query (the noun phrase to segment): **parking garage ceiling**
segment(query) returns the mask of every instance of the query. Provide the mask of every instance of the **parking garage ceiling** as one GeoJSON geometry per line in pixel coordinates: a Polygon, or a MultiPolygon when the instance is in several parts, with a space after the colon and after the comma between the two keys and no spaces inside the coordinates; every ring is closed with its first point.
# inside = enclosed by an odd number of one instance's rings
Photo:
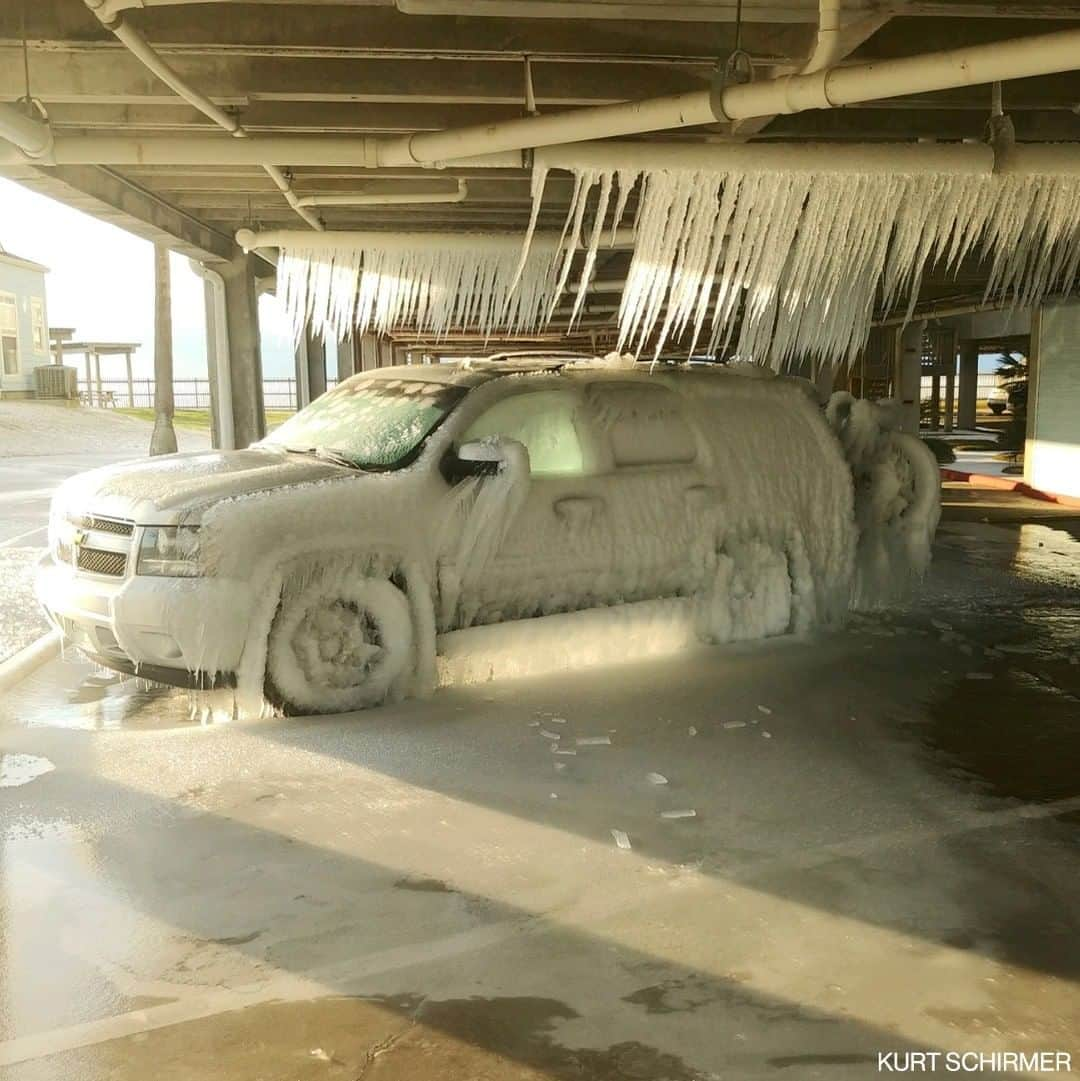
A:
{"type": "MultiPolygon", "coordinates": [[[[255,135],[394,135],[482,124],[526,115],[528,70],[536,111],[542,114],[707,88],[717,65],[738,44],[750,54],[758,79],[799,70],[814,47],[819,11],[816,0],[751,1],[726,3],[684,2],[573,3],[562,0],[409,0],[343,3],[177,3],[163,6],[147,5],[123,13],[180,74],[255,135]]],[[[44,108],[57,135],[227,135],[151,74],[79,0],[15,0],[0,6],[0,101],[15,102],[27,93],[44,108]]],[[[236,230],[303,227],[272,179],[259,165],[20,166],[4,165],[3,175],[201,259],[228,258],[236,230]]],[[[522,232],[530,216],[530,177],[527,168],[372,169],[279,161],[300,197],[357,192],[447,193],[465,179],[468,193],[462,201],[406,205],[326,206],[317,211],[328,229],[522,232]]],[[[979,140],[985,136],[991,88],[977,87],[640,136],[648,141],[888,142],[979,140]]],[[[852,61],[893,58],[1080,26],[1080,3],[1002,3],[918,0],[905,4],[844,5],[840,49],[852,61]]],[[[1002,101],[1023,143],[1080,140],[1080,71],[1006,82],[1002,101]]],[[[926,280],[924,301],[976,295],[986,272],[973,265],[947,281],[926,280]]],[[[571,177],[549,177],[539,225],[559,229],[572,196],[571,177]]],[[[597,279],[617,281],[625,272],[626,253],[606,252],[597,279]]],[[[590,302],[600,314],[612,302],[601,286],[590,302]]]]}

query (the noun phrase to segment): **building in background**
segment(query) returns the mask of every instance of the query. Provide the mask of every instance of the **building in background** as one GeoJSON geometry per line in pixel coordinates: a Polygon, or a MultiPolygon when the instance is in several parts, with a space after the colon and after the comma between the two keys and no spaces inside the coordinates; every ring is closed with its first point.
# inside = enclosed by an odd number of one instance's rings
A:
{"type": "Polygon", "coordinates": [[[44,266],[8,253],[0,245],[0,398],[29,398],[35,396],[35,368],[51,363],[50,346],[47,317],[45,276],[48,271],[44,266]]]}

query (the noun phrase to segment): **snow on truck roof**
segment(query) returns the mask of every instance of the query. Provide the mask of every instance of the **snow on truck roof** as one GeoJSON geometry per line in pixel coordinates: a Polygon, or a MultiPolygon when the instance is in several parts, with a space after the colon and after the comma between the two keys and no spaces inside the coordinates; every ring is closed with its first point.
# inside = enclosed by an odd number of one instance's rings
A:
{"type": "Polygon", "coordinates": [[[629,356],[594,357],[586,354],[528,353],[523,352],[421,365],[400,365],[370,370],[353,376],[352,380],[379,379],[405,379],[468,387],[477,386],[497,378],[514,375],[543,374],[574,376],[580,374],[616,371],[620,374],[645,381],[654,375],[672,376],[691,375],[705,378],[738,376],[746,378],[787,381],[789,377],[778,376],[774,371],[753,364],[737,363],[732,364],[700,363],[696,364],[664,362],[655,365],[648,359],[635,361],[629,356]]]}

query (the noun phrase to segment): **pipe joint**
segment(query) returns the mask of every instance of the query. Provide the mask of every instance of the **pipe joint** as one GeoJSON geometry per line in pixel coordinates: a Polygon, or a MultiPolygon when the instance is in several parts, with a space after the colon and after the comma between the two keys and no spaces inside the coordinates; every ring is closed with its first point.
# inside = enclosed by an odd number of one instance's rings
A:
{"type": "Polygon", "coordinates": [[[780,111],[787,114],[800,112],[811,109],[828,109],[834,107],[834,103],[830,98],[828,92],[828,81],[831,69],[801,74],[795,74],[782,77],[782,98],[783,106],[780,111]]]}

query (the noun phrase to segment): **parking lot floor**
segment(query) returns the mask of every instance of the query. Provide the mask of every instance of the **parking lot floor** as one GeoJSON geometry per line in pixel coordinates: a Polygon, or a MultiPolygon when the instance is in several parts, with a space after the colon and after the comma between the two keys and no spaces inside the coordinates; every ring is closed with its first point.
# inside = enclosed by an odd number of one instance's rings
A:
{"type": "Polygon", "coordinates": [[[845,630],[514,681],[444,689],[431,698],[347,716],[198,723],[185,692],[143,688],[68,657],[48,664],[0,701],[0,1077],[6,1081],[406,1079],[410,1080],[878,1078],[880,1051],[1049,1051],[1066,1053],[1080,1075],[1080,591],[1080,527],[1073,517],[1034,522],[950,512],[939,533],[933,570],[918,599],[854,619],[845,630]]]}

